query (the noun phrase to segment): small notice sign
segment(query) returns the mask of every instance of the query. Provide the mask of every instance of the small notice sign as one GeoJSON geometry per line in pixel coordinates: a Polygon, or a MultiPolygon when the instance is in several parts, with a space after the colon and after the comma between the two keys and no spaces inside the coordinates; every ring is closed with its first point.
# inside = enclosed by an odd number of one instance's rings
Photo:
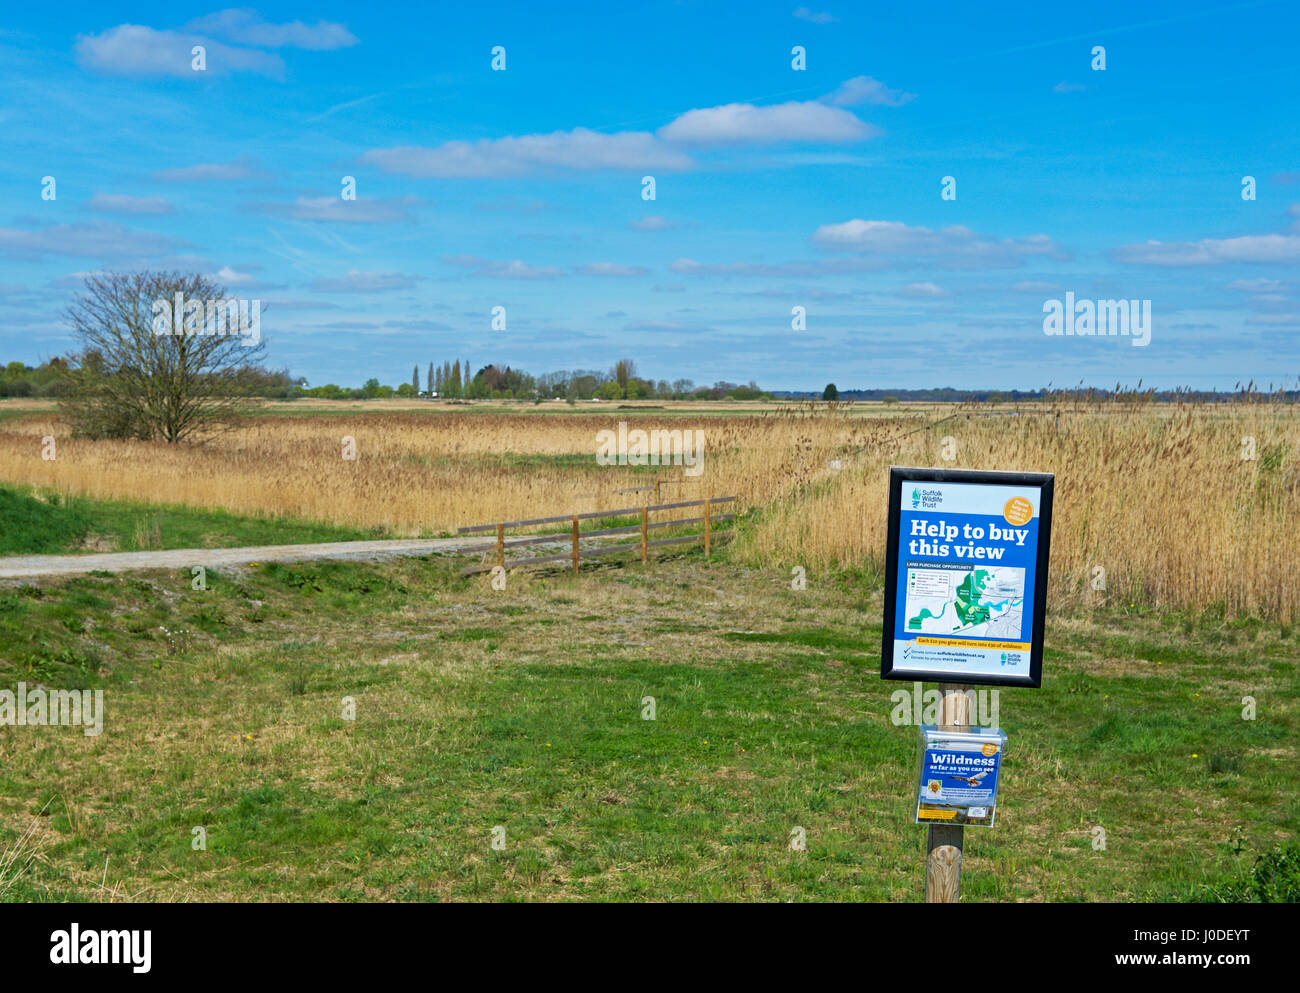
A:
{"type": "Polygon", "coordinates": [[[1007,738],[1000,728],[978,728],[960,732],[942,731],[930,724],[920,727],[921,755],[915,823],[944,824],[967,826],[992,826],[995,817],[997,793],[1002,758],[1007,738]]]}

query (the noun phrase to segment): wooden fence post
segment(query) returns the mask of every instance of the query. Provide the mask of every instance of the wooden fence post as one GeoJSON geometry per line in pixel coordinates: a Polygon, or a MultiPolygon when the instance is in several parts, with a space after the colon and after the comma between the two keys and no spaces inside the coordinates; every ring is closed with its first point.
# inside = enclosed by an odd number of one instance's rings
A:
{"type": "MultiPolygon", "coordinates": [[[[958,903],[960,894],[960,879],[964,837],[964,828],[959,825],[945,825],[933,824],[929,826],[925,902],[930,903],[958,903]]],[[[943,731],[956,731],[969,730],[971,725],[970,700],[963,686],[956,684],[941,684],[942,697],[939,728],[943,731]]]]}
{"type": "Polygon", "coordinates": [[[578,515],[574,514],[572,518],[572,562],[575,575],[579,573],[579,561],[580,557],[579,548],[579,520],[578,515]]]}
{"type": "Polygon", "coordinates": [[[504,568],[504,523],[497,524],[497,541],[496,545],[497,555],[497,565],[504,568]]]}
{"type": "Polygon", "coordinates": [[[641,560],[644,565],[647,561],[647,541],[648,519],[648,508],[643,506],[641,509],[640,534],[640,546],[641,560]]]}
{"type": "Polygon", "coordinates": [[[710,555],[711,526],[711,500],[707,498],[704,502],[704,545],[706,558],[710,555]]]}

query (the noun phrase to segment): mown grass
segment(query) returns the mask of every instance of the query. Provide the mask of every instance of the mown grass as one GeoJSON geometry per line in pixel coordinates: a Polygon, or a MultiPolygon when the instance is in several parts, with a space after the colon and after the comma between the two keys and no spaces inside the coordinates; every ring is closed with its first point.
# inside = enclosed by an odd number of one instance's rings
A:
{"type": "MultiPolygon", "coordinates": [[[[919,900],[923,891],[925,829],[910,823],[916,731],[891,724],[892,693],[911,686],[879,680],[880,590],[855,575],[809,573],[807,591],[791,591],[788,576],[704,560],[696,549],[642,567],[626,558],[570,574],[511,574],[505,592],[456,576],[453,559],[265,565],[209,574],[207,591],[192,590],[189,572],[83,576],[0,592],[0,682],[105,689],[105,732],[96,739],[75,728],[0,727],[0,849],[29,831],[30,860],[7,899],[269,900],[919,900]],[[789,849],[794,828],[806,831],[807,851],[789,849]],[[193,848],[194,827],[206,830],[206,851],[193,848]],[[491,847],[496,827],[504,830],[504,851],[491,847]]],[[[997,826],[966,832],[965,901],[1257,899],[1288,892],[1285,850],[1299,827],[1297,628],[1109,608],[1050,619],[1044,688],[1003,692],[1000,722],[1010,735],[997,826]],[[1257,700],[1256,720],[1243,720],[1243,696],[1257,700]]]]}
{"type": "Polygon", "coordinates": [[[39,554],[65,554],[83,552],[284,544],[357,540],[389,537],[387,529],[374,528],[363,530],[295,519],[241,515],[217,509],[198,509],[184,506],[68,497],[55,491],[0,486],[0,555],[39,554]]]}

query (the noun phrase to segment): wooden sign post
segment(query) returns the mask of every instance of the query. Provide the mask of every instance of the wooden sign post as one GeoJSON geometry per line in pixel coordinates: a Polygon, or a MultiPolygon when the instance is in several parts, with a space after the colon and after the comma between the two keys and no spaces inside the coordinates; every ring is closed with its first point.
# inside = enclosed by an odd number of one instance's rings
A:
{"type": "MultiPolygon", "coordinates": [[[[925,898],[926,903],[959,903],[964,830],[961,825],[931,824],[928,830],[928,847],[925,898]]],[[[941,684],[942,697],[939,728],[944,731],[963,731],[971,727],[970,698],[959,684],[941,684]]]]}
{"type": "Polygon", "coordinates": [[[1054,478],[1051,474],[890,467],[881,670],[883,679],[939,682],[941,689],[940,712],[934,724],[920,723],[921,750],[914,799],[914,822],[928,825],[925,902],[959,902],[965,826],[993,826],[1001,761],[1007,738],[1001,728],[974,728],[967,686],[1040,687],[1054,478]]]}

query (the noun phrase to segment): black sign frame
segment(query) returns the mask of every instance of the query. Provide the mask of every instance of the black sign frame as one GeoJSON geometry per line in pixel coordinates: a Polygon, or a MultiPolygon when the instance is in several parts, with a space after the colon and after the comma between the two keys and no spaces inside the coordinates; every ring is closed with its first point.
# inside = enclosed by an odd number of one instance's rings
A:
{"type": "Polygon", "coordinates": [[[1019,686],[1037,688],[1041,686],[1043,641],[1050,547],[1054,474],[891,466],[888,493],[888,514],[881,666],[881,679],[937,682],[971,685],[1019,686]],[[1034,598],[1029,671],[1027,675],[973,673],[912,666],[895,659],[894,653],[902,494],[904,485],[920,482],[953,483],[1035,487],[1040,491],[1038,538],[1034,583],[1034,598]]]}

